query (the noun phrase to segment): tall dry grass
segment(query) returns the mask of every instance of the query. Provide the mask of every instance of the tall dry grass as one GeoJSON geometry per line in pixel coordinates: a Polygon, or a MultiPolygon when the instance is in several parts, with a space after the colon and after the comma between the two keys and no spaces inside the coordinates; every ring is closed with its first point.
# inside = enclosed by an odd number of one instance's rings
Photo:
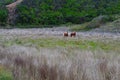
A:
{"type": "Polygon", "coordinates": [[[110,52],[108,53],[101,50],[92,51],[88,50],[86,51],[77,49],[63,48],[40,48],[39,50],[33,47],[27,47],[15,45],[14,46],[8,47],[1,46],[0,49],[0,64],[1,64],[7,68],[12,72],[14,79],[15,80],[120,80],[120,58],[119,54],[114,52],[110,52]]]}

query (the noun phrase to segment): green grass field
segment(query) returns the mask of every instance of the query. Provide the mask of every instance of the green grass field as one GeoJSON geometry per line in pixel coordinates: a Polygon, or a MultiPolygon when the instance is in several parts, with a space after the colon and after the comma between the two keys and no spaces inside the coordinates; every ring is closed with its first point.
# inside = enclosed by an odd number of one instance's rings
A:
{"type": "Polygon", "coordinates": [[[50,38],[36,38],[38,39],[26,38],[14,39],[7,41],[3,41],[4,45],[7,46],[11,46],[16,44],[19,45],[32,47],[30,46],[36,46],[34,47],[38,48],[42,47],[47,48],[45,47],[50,48],[62,47],[65,48],[73,48],[87,50],[92,50],[101,49],[107,51],[119,51],[120,53],[120,45],[119,47],[120,43],[119,40],[101,40],[97,39],[95,40],[89,39],[69,38],[61,38],[63,37],[59,38],[55,38],[51,37],[52,38],[48,37],[50,38]]]}

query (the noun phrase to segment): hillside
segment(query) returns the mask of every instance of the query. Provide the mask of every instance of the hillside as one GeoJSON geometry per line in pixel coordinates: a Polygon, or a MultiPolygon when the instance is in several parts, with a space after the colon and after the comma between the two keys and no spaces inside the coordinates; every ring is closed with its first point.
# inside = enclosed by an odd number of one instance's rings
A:
{"type": "Polygon", "coordinates": [[[8,13],[7,24],[14,24],[14,23],[16,19],[16,11],[17,5],[18,5],[24,0],[16,0],[16,1],[7,5],[6,6],[6,7],[8,11],[8,13]]]}
{"type": "MultiPolygon", "coordinates": [[[[101,15],[108,15],[119,14],[120,12],[120,1],[118,0],[98,0],[100,1],[96,0],[23,0],[23,2],[17,6],[16,10],[15,11],[16,18],[10,23],[8,24],[15,25],[56,25],[69,23],[78,24],[90,21],[91,20],[95,17],[101,15]]],[[[0,0],[0,23],[1,25],[5,25],[7,23],[8,19],[9,12],[7,11],[5,6],[16,1],[17,0],[0,0]]]]}
{"type": "Polygon", "coordinates": [[[120,19],[118,19],[112,22],[110,22],[104,25],[100,26],[100,28],[97,28],[92,31],[98,31],[96,32],[100,31],[104,32],[102,31],[107,32],[119,32],[120,34],[120,19]]]}

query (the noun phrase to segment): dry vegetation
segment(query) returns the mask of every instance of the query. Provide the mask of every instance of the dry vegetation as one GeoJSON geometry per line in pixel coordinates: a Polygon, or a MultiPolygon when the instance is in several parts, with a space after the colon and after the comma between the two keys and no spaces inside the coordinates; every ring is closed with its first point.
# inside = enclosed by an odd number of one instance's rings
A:
{"type": "Polygon", "coordinates": [[[111,16],[99,16],[93,19],[92,21],[77,25],[72,25],[70,26],[70,30],[75,31],[90,31],[90,30],[98,32],[109,32],[120,33],[120,22],[119,15],[117,16],[118,15],[115,15],[111,16]]]}
{"type": "Polygon", "coordinates": [[[77,38],[79,37],[73,38],[53,37],[42,37],[38,38],[32,37],[15,37],[9,38],[1,36],[0,39],[0,70],[2,69],[4,73],[8,75],[6,76],[2,76],[5,79],[1,79],[1,74],[0,72],[0,80],[116,80],[120,80],[120,54],[119,56],[120,50],[120,39],[116,39],[112,38],[110,39],[104,38],[100,39],[86,38],[77,38]]]}

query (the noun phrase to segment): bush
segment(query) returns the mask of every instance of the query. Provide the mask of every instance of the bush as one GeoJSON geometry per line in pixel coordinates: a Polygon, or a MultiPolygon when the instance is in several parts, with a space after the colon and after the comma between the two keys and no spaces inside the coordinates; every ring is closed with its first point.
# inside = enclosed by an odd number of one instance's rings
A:
{"type": "Polygon", "coordinates": [[[57,11],[49,11],[41,13],[40,14],[39,16],[40,16],[39,20],[39,24],[46,25],[56,25],[54,24],[58,25],[64,23],[63,20],[63,16],[61,12],[57,11]],[[49,14],[48,15],[48,13],[49,13],[49,14]]]}
{"type": "Polygon", "coordinates": [[[29,24],[27,23],[31,24],[35,23],[36,19],[35,21],[35,14],[36,16],[34,9],[32,8],[30,8],[26,6],[18,6],[18,7],[17,11],[19,16],[17,17],[17,21],[15,22],[22,24],[22,25],[25,24],[29,24]]]}
{"type": "Polygon", "coordinates": [[[5,9],[0,9],[0,25],[6,22],[7,20],[7,10],[5,9]]]}

